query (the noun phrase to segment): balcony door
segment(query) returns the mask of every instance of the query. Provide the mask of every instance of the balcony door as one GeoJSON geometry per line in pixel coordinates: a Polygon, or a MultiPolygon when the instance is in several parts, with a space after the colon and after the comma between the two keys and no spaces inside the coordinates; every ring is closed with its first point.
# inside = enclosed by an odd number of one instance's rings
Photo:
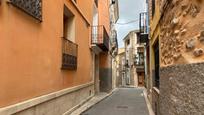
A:
{"type": "Polygon", "coordinates": [[[98,17],[98,13],[97,8],[94,4],[93,11],[93,24],[92,31],[92,35],[94,35],[92,39],[93,41],[97,43],[98,41],[97,42],[98,35],[97,37],[98,33],[98,29],[95,27],[98,26],[98,19],[99,21],[98,17]]]}

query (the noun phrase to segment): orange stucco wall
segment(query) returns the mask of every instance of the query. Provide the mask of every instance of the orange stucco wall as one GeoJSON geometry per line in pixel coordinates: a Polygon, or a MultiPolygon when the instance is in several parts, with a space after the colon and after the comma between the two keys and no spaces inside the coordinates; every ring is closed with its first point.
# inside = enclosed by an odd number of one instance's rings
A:
{"type": "MultiPolygon", "coordinates": [[[[49,0],[43,1],[43,21],[44,22],[40,23],[31,17],[15,7],[6,3],[6,0],[3,0],[0,6],[0,75],[0,107],[2,107],[23,101],[29,99],[56,91],[61,89],[70,87],[86,83],[92,81],[91,70],[91,65],[92,61],[91,54],[89,47],[89,43],[90,33],[89,26],[87,26],[86,22],[79,12],[74,6],[70,0],[58,0],[58,3],[54,0],[49,0]],[[62,70],[61,71],[62,47],[61,37],[63,36],[63,9],[64,3],[74,13],[76,20],[76,35],[75,41],[78,45],[78,67],[76,71],[62,70]]],[[[90,22],[92,22],[92,0],[77,0],[78,6],[84,16],[90,22]]]]}
{"type": "MultiPolygon", "coordinates": [[[[110,19],[109,8],[110,4],[109,0],[99,0],[98,6],[99,18],[99,25],[103,25],[105,28],[108,34],[110,35],[110,19]]],[[[100,60],[99,58],[100,67],[105,68],[103,67],[107,68],[110,68],[111,66],[111,58],[109,54],[107,53],[109,52],[105,52],[105,53],[100,54],[100,60]]]]}
{"type": "Polygon", "coordinates": [[[104,25],[109,35],[110,31],[110,21],[109,6],[109,0],[99,0],[98,6],[99,16],[99,25],[104,25]]]}

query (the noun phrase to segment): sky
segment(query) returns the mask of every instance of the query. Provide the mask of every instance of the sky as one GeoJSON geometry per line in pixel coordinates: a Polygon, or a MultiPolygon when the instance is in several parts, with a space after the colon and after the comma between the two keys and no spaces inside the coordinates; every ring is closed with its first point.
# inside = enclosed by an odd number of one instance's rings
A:
{"type": "Polygon", "coordinates": [[[131,31],[137,29],[139,29],[139,23],[138,18],[139,20],[139,14],[140,12],[144,12],[145,10],[145,1],[147,0],[119,0],[119,19],[116,25],[116,28],[118,36],[118,40],[119,48],[124,47],[123,38],[131,31]],[[133,23],[128,23],[131,22],[133,23]]]}

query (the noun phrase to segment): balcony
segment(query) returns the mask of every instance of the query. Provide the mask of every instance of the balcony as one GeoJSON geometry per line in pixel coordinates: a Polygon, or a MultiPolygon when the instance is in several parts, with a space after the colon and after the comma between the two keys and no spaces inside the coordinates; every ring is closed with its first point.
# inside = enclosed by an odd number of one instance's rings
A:
{"type": "Polygon", "coordinates": [[[144,53],[142,52],[138,52],[138,59],[135,64],[136,70],[136,72],[145,72],[145,68],[144,57],[144,53]]]}
{"type": "Polygon", "coordinates": [[[109,52],[109,36],[104,26],[92,26],[92,34],[91,39],[92,49],[94,50],[96,49],[95,46],[99,47],[101,51],[107,52],[108,50],[109,52]]]}
{"type": "Polygon", "coordinates": [[[145,72],[145,68],[144,64],[136,64],[136,72],[145,72]]]}
{"type": "Polygon", "coordinates": [[[148,36],[148,16],[146,12],[142,12],[144,13],[140,13],[139,24],[140,31],[139,36],[139,41],[138,39],[139,43],[144,43],[148,44],[149,41],[148,36]]]}
{"type": "Polygon", "coordinates": [[[65,70],[76,70],[77,68],[77,59],[78,45],[69,40],[65,38],[63,38],[62,43],[63,41],[62,46],[62,69],[65,70]]]}

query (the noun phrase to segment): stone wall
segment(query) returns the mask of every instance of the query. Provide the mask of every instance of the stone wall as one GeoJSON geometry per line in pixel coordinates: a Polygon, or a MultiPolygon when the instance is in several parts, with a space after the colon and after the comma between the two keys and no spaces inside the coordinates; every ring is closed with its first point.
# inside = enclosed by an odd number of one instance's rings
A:
{"type": "Polygon", "coordinates": [[[152,108],[155,114],[156,115],[160,115],[159,112],[159,90],[157,88],[153,87],[152,90],[152,108]]]}
{"type": "Polygon", "coordinates": [[[160,69],[160,98],[159,102],[160,106],[160,111],[161,115],[204,115],[204,110],[203,112],[204,104],[204,63],[196,63],[194,64],[188,64],[165,67],[164,67],[160,69]]]}
{"type": "Polygon", "coordinates": [[[165,66],[177,64],[183,64],[192,63],[203,62],[204,57],[203,53],[204,53],[204,9],[204,1],[202,0],[162,0],[161,15],[162,16],[160,21],[161,27],[161,35],[160,33],[161,42],[160,47],[161,45],[161,66],[165,66]],[[167,3],[166,5],[164,4],[167,3]]]}

